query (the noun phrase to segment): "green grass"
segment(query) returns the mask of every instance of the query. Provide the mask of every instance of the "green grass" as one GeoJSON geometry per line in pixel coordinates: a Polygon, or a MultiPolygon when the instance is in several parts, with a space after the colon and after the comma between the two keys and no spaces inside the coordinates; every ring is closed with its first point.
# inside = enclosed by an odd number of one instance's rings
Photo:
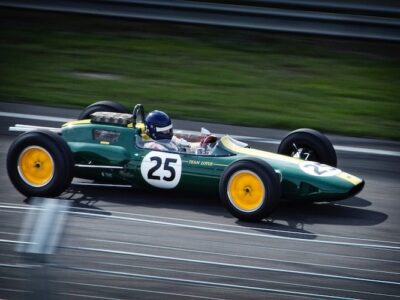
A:
{"type": "Polygon", "coordinates": [[[400,58],[400,45],[369,42],[342,41],[285,35],[200,27],[131,22],[49,14],[13,13],[3,11],[0,15],[3,24],[0,28],[0,100],[26,101],[53,105],[72,106],[84,106],[99,100],[112,99],[132,107],[137,103],[142,103],[147,111],[154,109],[164,110],[174,118],[210,121],[253,126],[294,129],[300,127],[310,127],[324,131],[352,135],[400,139],[400,58]],[[79,72],[115,74],[115,79],[96,79],[77,76],[79,72]]]}

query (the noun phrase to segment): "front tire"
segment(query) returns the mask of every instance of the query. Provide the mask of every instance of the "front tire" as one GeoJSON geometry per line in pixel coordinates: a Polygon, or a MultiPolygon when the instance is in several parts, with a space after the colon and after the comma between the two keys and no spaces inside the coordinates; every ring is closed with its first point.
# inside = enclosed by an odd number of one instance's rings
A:
{"type": "Polygon", "coordinates": [[[337,157],[333,145],[327,137],[318,131],[311,129],[298,129],[288,134],[281,142],[278,149],[278,153],[284,155],[295,157],[305,160],[314,161],[335,167],[337,166],[337,157]]]}
{"type": "Polygon", "coordinates": [[[7,167],[8,175],[12,183],[19,192],[28,197],[32,196],[51,197],[59,196],[71,183],[73,172],[73,155],[67,143],[59,136],[53,132],[45,131],[32,131],[20,135],[12,144],[9,149],[7,156],[7,167]]]}
{"type": "Polygon", "coordinates": [[[130,111],[124,106],[116,102],[112,101],[98,101],[88,106],[79,114],[78,119],[79,120],[86,119],[90,118],[90,115],[96,112],[109,112],[126,113],[130,113],[130,111]]]}
{"type": "Polygon", "coordinates": [[[236,217],[241,220],[254,222],[259,221],[269,216],[275,209],[279,203],[280,197],[280,184],[278,176],[270,165],[263,161],[259,160],[249,160],[238,161],[228,166],[222,175],[219,188],[220,198],[227,209],[236,217]]]}

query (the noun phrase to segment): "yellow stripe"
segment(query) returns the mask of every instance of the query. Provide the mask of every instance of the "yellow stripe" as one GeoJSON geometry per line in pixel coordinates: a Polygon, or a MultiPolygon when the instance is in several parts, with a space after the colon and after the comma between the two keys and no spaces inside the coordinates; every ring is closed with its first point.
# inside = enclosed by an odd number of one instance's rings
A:
{"type": "Polygon", "coordinates": [[[225,167],[228,165],[224,164],[213,163],[213,166],[220,166],[225,167]]]}
{"type": "Polygon", "coordinates": [[[62,125],[62,127],[65,127],[75,125],[86,124],[90,124],[91,122],[91,120],[89,119],[85,119],[81,120],[77,120],[68,122],[62,125]]]}
{"type": "Polygon", "coordinates": [[[298,164],[303,161],[302,160],[295,158],[269,152],[255,149],[245,148],[239,146],[235,144],[230,140],[229,136],[223,136],[221,139],[221,143],[222,143],[224,147],[236,153],[244,154],[275,160],[287,162],[295,164],[299,165],[298,164]]]}
{"type": "MultiPolygon", "coordinates": [[[[291,157],[281,155],[269,152],[254,149],[244,148],[237,145],[232,142],[228,136],[221,137],[221,143],[228,149],[236,153],[251,155],[274,160],[283,161],[299,165],[303,160],[291,157]]],[[[355,185],[356,185],[362,182],[362,179],[345,172],[342,172],[336,176],[355,185]]]]}
{"type": "Polygon", "coordinates": [[[341,173],[336,176],[338,177],[353,184],[354,185],[356,185],[362,182],[362,179],[359,178],[348,173],[344,172],[341,173]]]}

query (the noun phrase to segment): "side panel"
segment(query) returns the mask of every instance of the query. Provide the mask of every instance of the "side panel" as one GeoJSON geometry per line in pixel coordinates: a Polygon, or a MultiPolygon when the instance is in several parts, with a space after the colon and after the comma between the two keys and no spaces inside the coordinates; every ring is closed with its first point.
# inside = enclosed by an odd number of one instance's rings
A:
{"type": "Polygon", "coordinates": [[[237,159],[237,157],[233,156],[222,157],[204,156],[182,153],[174,153],[143,149],[142,154],[133,157],[130,168],[140,168],[140,174],[137,183],[144,186],[156,188],[192,191],[203,191],[210,193],[217,194],[221,174],[229,163],[237,159]]]}
{"type": "Polygon", "coordinates": [[[62,135],[70,147],[74,155],[75,166],[75,170],[74,176],[77,177],[109,182],[124,183],[130,183],[134,176],[127,168],[128,163],[130,162],[135,148],[134,142],[135,132],[132,128],[128,128],[119,126],[111,126],[99,124],[92,124],[91,123],[63,127],[62,131],[62,135]]]}

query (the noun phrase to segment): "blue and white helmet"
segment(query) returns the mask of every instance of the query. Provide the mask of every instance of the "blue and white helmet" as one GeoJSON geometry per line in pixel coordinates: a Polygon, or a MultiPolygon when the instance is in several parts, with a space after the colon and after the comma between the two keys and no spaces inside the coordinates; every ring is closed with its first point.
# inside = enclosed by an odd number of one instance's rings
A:
{"type": "Polygon", "coordinates": [[[164,139],[170,140],[173,135],[173,127],[172,122],[169,116],[165,113],[161,111],[155,110],[150,112],[145,119],[146,133],[154,140],[166,140],[164,139]]]}

